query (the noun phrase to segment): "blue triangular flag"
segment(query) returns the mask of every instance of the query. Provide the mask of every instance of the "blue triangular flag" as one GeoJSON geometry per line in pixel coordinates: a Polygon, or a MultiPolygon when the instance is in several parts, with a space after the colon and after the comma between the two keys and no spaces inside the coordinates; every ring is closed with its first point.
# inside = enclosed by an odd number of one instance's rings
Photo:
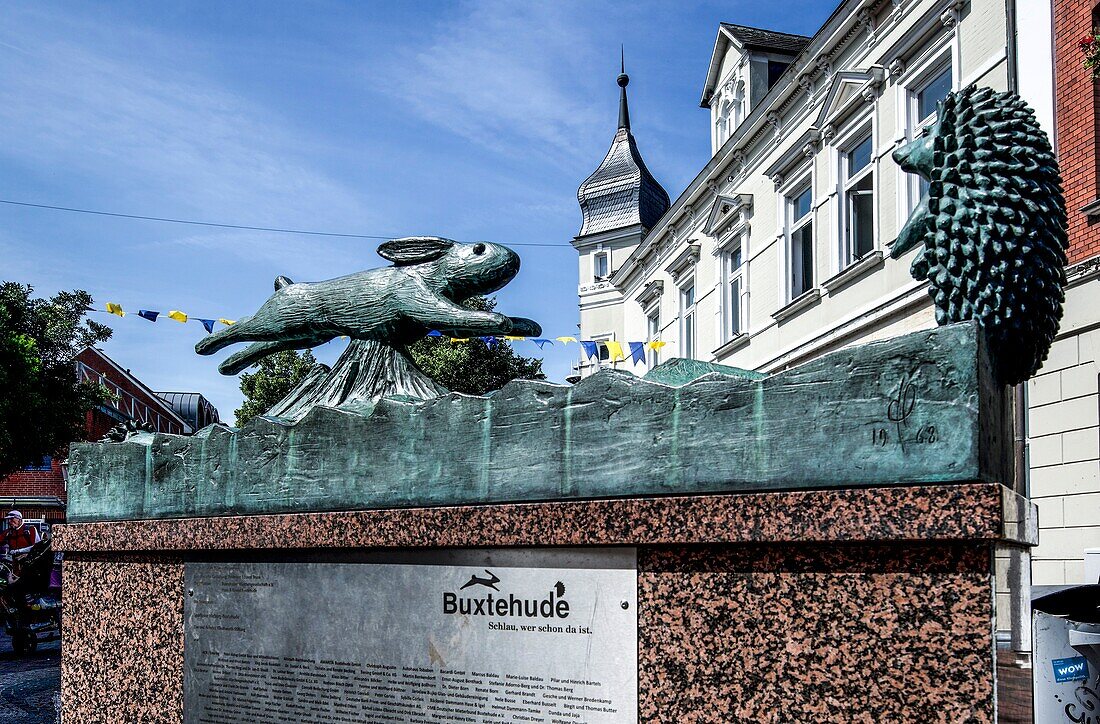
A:
{"type": "Polygon", "coordinates": [[[212,333],[214,325],[216,320],[210,319],[206,319],[196,318],[204,327],[208,333],[212,333]]]}
{"type": "Polygon", "coordinates": [[[531,340],[533,342],[538,345],[540,349],[544,348],[546,344],[553,344],[553,340],[542,338],[536,338],[531,340]]]}
{"type": "Polygon", "coordinates": [[[426,337],[442,337],[443,335],[440,331],[436,330],[432,330],[427,333],[426,337]]]}
{"type": "Polygon", "coordinates": [[[498,342],[497,338],[492,336],[484,336],[480,338],[491,350],[497,346],[498,342]]]}
{"type": "Polygon", "coordinates": [[[580,344],[584,350],[587,357],[598,357],[598,347],[596,341],[580,341],[580,344]]]}
{"type": "Polygon", "coordinates": [[[147,319],[148,321],[155,322],[160,314],[160,312],[156,311],[143,310],[138,310],[138,315],[143,318],[147,319]]]}
{"type": "Polygon", "coordinates": [[[633,363],[643,363],[645,360],[644,342],[628,342],[633,363]]]}

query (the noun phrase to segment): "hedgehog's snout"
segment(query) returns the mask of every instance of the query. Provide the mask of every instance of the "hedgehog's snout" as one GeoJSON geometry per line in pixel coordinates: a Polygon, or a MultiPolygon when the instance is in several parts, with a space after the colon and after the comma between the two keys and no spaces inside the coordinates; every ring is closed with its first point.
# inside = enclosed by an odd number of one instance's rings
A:
{"type": "Polygon", "coordinates": [[[909,154],[906,150],[906,146],[896,149],[892,152],[891,156],[896,163],[904,169],[905,169],[907,159],[909,154]]]}
{"type": "Polygon", "coordinates": [[[933,140],[927,135],[922,135],[898,148],[892,154],[892,158],[905,172],[917,174],[927,179],[931,176],[933,164],[934,148],[933,140]]]}
{"type": "Polygon", "coordinates": [[[893,159],[901,168],[907,172],[915,172],[910,163],[910,158],[913,152],[915,145],[919,143],[919,138],[918,140],[910,142],[894,150],[891,155],[893,159]]]}

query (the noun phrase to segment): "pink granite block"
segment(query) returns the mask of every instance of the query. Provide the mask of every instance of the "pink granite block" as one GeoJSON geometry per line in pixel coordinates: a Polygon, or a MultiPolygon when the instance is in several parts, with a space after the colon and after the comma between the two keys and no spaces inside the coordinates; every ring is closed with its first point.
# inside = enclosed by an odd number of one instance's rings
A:
{"type": "Polygon", "coordinates": [[[780,545],[643,550],[639,557],[639,720],[682,724],[742,722],[993,722],[993,654],[989,548],[961,545],[887,545],[799,546],[780,545]]]}
{"type": "Polygon", "coordinates": [[[183,563],[175,557],[136,558],[97,556],[73,556],[64,562],[64,604],[61,690],[64,721],[85,724],[119,724],[124,723],[181,724],[183,716],[183,563]]]}
{"type": "Polygon", "coordinates": [[[622,545],[877,540],[1003,540],[1017,537],[1019,497],[999,484],[972,484],[646,498],[379,510],[281,515],[222,517],[215,519],[176,519],[55,525],[55,546],[66,551],[123,551],[267,548],[459,547],[551,545],[622,545]],[[218,535],[210,535],[211,524],[217,527],[218,535]]]}

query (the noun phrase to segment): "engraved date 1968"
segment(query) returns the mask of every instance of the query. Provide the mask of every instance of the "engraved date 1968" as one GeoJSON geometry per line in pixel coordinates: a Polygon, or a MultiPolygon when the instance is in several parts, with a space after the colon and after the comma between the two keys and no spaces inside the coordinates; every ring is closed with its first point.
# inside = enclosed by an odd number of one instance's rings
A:
{"type": "Polygon", "coordinates": [[[872,435],[872,444],[876,447],[886,447],[891,441],[897,441],[906,444],[912,443],[919,444],[929,444],[936,443],[939,439],[937,428],[933,425],[925,425],[920,427],[916,430],[914,435],[901,439],[892,434],[889,429],[883,427],[879,427],[871,429],[872,435]]]}

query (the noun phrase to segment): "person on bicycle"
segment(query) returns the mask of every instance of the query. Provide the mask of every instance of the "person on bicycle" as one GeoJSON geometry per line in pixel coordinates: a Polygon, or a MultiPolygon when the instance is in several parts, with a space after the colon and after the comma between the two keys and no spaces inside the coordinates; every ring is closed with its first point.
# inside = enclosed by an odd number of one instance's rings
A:
{"type": "Polygon", "coordinates": [[[11,563],[8,576],[9,583],[21,574],[19,561],[34,545],[40,541],[40,536],[37,529],[24,523],[21,512],[17,510],[12,510],[4,517],[9,527],[0,534],[0,550],[11,563]]]}
{"type": "Polygon", "coordinates": [[[21,513],[17,510],[11,510],[5,517],[8,527],[0,536],[0,548],[13,557],[24,555],[36,544],[41,540],[37,529],[24,523],[21,513]]]}

